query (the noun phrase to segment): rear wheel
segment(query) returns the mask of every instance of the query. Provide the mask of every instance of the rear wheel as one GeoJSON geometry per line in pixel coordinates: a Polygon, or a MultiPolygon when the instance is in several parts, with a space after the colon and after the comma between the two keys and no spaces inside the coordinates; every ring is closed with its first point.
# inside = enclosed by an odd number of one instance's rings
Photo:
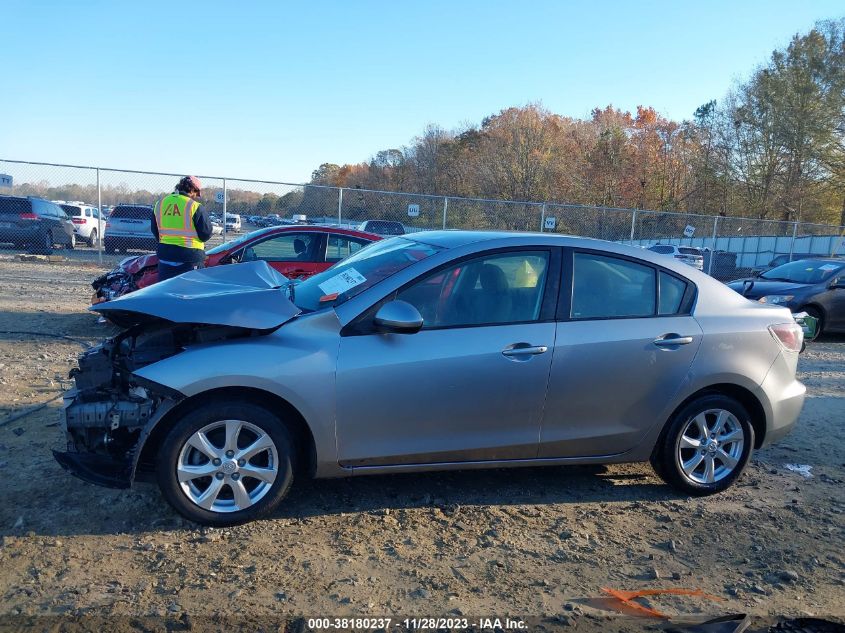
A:
{"type": "Polygon", "coordinates": [[[75,233],[71,233],[69,240],[69,241],[66,246],[67,249],[71,250],[75,249],[76,245],[76,235],[75,233]]]}
{"type": "Polygon", "coordinates": [[[52,231],[46,230],[44,234],[36,239],[36,241],[30,249],[34,253],[48,255],[52,254],[54,245],[52,231]]]}
{"type": "Polygon", "coordinates": [[[105,250],[107,254],[114,254],[116,249],[115,248],[114,244],[108,241],[105,241],[104,246],[105,250]]]}
{"type": "Polygon", "coordinates": [[[97,247],[99,242],[98,239],[98,234],[96,229],[93,229],[87,241],[89,246],[93,248],[97,247]]]}
{"type": "Polygon", "coordinates": [[[754,443],[754,432],[749,415],[741,403],[730,397],[719,395],[710,395],[697,398],[688,404],[673,417],[659,440],[651,459],[655,472],[666,482],[678,490],[687,494],[702,495],[712,494],[726,489],[741,475],[749,460],[754,443]]]}
{"type": "Polygon", "coordinates": [[[294,446],[289,430],[278,417],[264,407],[245,401],[222,403],[218,401],[198,408],[178,422],[165,439],[160,450],[157,465],[158,482],[164,496],[179,513],[194,522],[217,526],[235,525],[256,519],[274,510],[288,492],[293,478],[294,446]]]}

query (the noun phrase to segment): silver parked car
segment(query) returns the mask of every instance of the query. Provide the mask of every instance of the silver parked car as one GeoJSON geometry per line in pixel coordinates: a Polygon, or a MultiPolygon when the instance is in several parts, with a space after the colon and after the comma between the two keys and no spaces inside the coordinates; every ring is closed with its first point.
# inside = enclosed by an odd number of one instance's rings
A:
{"type": "Polygon", "coordinates": [[[156,479],[166,499],[183,515],[200,523],[229,526],[271,512],[283,499],[295,476],[333,477],[403,471],[650,461],[661,478],[685,494],[710,494],[726,489],[742,473],[752,450],[780,439],[792,428],[801,410],[806,388],[794,378],[803,335],[787,309],[753,302],[685,264],[644,250],[606,242],[553,235],[482,232],[428,232],[379,241],[301,283],[289,281],[261,261],[194,271],[92,308],[127,330],[80,357],[75,389],[65,396],[68,451],[54,454],[62,465],[85,480],[122,488],[139,479],[156,479]]]}

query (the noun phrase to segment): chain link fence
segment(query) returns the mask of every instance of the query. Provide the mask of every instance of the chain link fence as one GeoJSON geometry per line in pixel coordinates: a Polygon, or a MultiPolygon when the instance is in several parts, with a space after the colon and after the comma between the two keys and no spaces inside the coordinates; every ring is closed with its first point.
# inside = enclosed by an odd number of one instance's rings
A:
{"type": "MultiPolygon", "coordinates": [[[[207,248],[259,228],[287,224],[319,224],[366,230],[387,235],[437,229],[466,229],[552,232],[594,238],[649,248],[659,244],[701,255],[703,269],[721,281],[736,278],[808,255],[831,255],[845,252],[845,227],[839,226],[577,205],[448,197],[209,176],[202,176],[203,202],[214,224],[214,232],[207,248]]],[[[109,268],[128,254],[151,253],[156,247],[150,227],[154,202],[171,191],[182,174],[147,172],[6,160],[0,160],[0,252],[47,252],[63,247],[68,257],[94,261],[109,268]],[[14,196],[55,201],[67,217],[43,217],[39,200],[12,200],[14,196]]]]}

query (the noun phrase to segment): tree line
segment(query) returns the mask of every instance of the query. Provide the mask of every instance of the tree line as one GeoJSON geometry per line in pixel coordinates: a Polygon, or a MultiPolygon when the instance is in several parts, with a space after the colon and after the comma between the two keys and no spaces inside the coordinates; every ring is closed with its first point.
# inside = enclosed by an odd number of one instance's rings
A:
{"type": "Polygon", "coordinates": [[[367,163],[339,165],[326,162],[313,172],[311,184],[430,194],[526,201],[543,201],[845,225],[845,19],[820,22],[807,33],[795,35],[786,47],[774,51],[768,60],[721,98],[701,105],[688,120],[672,121],[650,107],[640,106],[634,114],[610,106],[594,109],[587,120],[558,115],[538,104],[508,108],[454,132],[431,124],[405,148],[380,150],[367,163]]]}

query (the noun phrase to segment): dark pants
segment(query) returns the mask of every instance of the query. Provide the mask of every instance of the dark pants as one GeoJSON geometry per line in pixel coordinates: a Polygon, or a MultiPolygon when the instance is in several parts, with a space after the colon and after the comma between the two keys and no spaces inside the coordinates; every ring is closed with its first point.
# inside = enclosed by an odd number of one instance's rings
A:
{"type": "Polygon", "coordinates": [[[160,262],[158,264],[158,281],[163,281],[189,271],[204,268],[204,262],[186,263],[175,265],[171,265],[160,262]]]}

